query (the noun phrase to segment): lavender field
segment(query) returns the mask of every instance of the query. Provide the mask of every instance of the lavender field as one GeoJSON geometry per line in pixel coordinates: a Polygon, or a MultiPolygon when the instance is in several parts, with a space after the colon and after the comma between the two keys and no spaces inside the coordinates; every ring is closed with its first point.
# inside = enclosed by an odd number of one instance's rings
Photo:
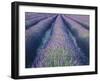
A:
{"type": "Polygon", "coordinates": [[[76,66],[85,65],[89,65],[89,16],[87,15],[62,14],[55,14],[45,13],[41,13],[25,12],[25,51],[25,60],[26,58],[25,67],[27,68],[31,68],[48,67],[53,67],[70,66],[76,66]]]}

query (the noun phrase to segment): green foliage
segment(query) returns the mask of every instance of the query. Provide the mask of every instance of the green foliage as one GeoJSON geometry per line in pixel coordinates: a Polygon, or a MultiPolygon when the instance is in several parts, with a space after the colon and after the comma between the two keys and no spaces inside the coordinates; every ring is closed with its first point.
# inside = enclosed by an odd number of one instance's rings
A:
{"type": "Polygon", "coordinates": [[[71,66],[70,60],[71,62],[71,57],[68,55],[71,55],[67,53],[69,52],[67,51],[63,48],[57,48],[55,49],[51,49],[48,51],[48,55],[46,57],[45,62],[46,66],[50,67],[57,66],[71,66]]]}

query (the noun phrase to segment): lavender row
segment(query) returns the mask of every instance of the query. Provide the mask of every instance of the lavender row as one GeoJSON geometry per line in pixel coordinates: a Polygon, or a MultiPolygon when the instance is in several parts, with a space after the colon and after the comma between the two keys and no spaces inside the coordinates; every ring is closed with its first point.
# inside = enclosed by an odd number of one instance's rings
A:
{"type": "Polygon", "coordinates": [[[55,20],[56,16],[53,16],[46,19],[42,20],[40,20],[42,21],[37,24],[33,26],[27,30],[25,32],[25,37],[26,51],[26,67],[30,67],[32,62],[34,59],[36,55],[36,52],[38,47],[41,43],[41,40],[45,33],[51,26],[52,22],[55,20]]]}
{"type": "Polygon", "coordinates": [[[86,59],[86,64],[89,64],[89,30],[88,30],[83,27],[81,27],[83,26],[78,23],[70,19],[70,18],[63,15],[62,14],[62,18],[65,24],[68,25],[68,28],[72,34],[75,38],[78,45],[78,46],[84,54],[85,58],[86,57],[85,61],[86,59]]]}

